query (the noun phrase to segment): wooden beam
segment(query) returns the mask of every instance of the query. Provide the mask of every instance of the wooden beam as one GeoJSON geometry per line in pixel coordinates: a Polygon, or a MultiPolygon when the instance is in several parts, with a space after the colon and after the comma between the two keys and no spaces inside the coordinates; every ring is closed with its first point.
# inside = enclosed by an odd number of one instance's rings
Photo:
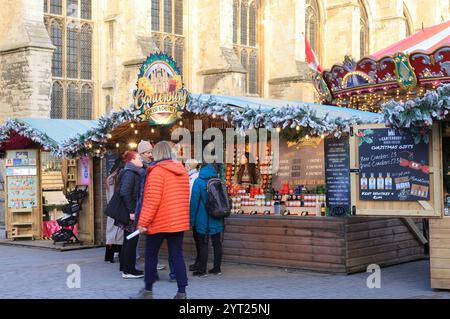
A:
{"type": "Polygon", "coordinates": [[[416,239],[424,245],[428,243],[428,241],[423,235],[416,225],[412,219],[413,218],[402,218],[402,220],[404,223],[406,225],[416,238],[416,239]]]}

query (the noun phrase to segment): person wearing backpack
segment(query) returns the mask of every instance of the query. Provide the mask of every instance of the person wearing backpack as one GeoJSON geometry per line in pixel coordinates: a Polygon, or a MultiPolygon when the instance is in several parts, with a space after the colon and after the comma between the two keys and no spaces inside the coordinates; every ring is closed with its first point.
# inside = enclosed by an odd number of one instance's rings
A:
{"type": "Polygon", "coordinates": [[[224,219],[210,216],[207,211],[206,204],[208,200],[208,181],[219,176],[215,168],[212,164],[205,164],[200,168],[199,176],[194,183],[191,195],[190,204],[190,225],[195,228],[198,237],[199,247],[199,263],[197,269],[193,272],[193,276],[200,277],[206,277],[207,275],[206,271],[208,258],[208,243],[210,236],[214,251],[214,267],[208,271],[210,274],[221,275],[222,248],[221,235],[224,230],[224,219]]]}

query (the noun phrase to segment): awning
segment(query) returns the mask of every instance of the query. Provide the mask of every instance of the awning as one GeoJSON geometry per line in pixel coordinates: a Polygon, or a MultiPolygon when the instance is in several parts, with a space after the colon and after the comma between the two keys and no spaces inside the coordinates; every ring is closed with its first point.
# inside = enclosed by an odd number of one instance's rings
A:
{"type": "Polygon", "coordinates": [[[431,52],[440,47],[450,43],[450,20],[440,24],[426,28],[398,42],[391,45],[384,49],[370,55],[373,59],[377,60],[385,56],[393,55],[399,51],[401,52],[408,53],[415,51],[422,51],[431,52]]]}
{"type": "Polygon", "coordinates": [[[327,115],[329,119],[334,119],[339,118],[349,120],[353,118],[357,118],[365,122],[375,121],[380,119],[380,114],[376,113],[335,106],[289,100],[269,99],[249,97],[202,94],[191,94],[195,98],[200,98],[203,100],[213,99],[224,104],[241,108],[249,108],[263,111],[264,112],[268,112],[275,109],[281,109],[290,106],[296,108],[308,108],[316,113],[317,117],[323,118],[327,115]]]}
{"type": "Polygon", "coordinates": [[[26,118],[22,119],[17,119],[7,120],[4,124],[0,126],[0,147],[2,150],[15,149],[21,145],[27,145],[26,140],[40,144],[43,148],[57,155],[63,155],[63,142],[71,138],[78,136],[95,127],[99,122],[95,120],[73,120],[51,119],[41,119],[26,118]],[[18,142],[20,145],[16,145],[18,142]]]}

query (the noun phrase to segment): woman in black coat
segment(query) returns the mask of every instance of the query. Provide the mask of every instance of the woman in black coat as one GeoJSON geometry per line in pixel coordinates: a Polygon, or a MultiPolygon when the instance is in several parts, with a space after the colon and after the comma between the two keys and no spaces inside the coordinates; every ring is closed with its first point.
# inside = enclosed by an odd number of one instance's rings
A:
{"type": "Polygon", "coordinates": [[[143,168],[143,163],[138,153],[127,151],[123,156],[125,166],[119,177],[119,193],[124,204],[130,216],[129,224],[125,225],[120,225],[124,230],[124,239],[120,256],[120,270],[123,272],[122,277],[127,279],[132,278],[141,278],[144,276],[142,271],[136,269],[136,252],[139,236],[137,236],[129,240],[125,239],[128,235],[135,231],[134,220],[134,212],[139,195],[140,183],[140,173],[143,168]]]}

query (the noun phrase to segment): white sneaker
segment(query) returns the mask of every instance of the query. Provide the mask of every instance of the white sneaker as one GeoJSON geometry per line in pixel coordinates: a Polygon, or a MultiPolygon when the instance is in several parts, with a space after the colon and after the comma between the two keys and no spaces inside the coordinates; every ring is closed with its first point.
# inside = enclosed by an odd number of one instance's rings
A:
{"type": "Polygon", "coordinates": [[[167,267],[165,265],[159,264],[157,266],[157,270],[163,270],[167,267]]]}
{"type": "Polygon", "coordinates": [[[132,274],[122,273],[122,278],[127,279],[132,279],[143,278],[144,276],[144,274],[132,274]]]}

